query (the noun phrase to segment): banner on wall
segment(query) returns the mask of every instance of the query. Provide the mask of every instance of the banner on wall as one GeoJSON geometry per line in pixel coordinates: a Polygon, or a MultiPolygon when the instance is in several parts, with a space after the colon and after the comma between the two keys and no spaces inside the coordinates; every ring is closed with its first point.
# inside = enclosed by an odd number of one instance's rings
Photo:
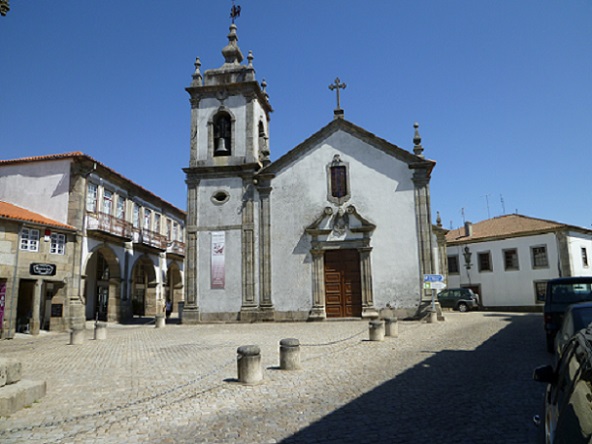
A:
{"type": "Polygon", "coordinates": [[[225,256],[224,252],[225,248],[225,232],[211,232],[211,289],[224,289],[225,285],[225,256]]]}
{"type": "Polygon", "coordinates": [[[2,331],[3,321],[5,308],[6,290],[6,281],[0,281],[0,332],[2,331]]]}

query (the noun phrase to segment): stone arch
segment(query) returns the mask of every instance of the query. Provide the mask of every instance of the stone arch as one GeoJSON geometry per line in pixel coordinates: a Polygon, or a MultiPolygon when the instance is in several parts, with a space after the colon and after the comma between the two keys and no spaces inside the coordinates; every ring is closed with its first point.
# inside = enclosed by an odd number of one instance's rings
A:
{"type": "Polygon", "coordinates": [[[179,302],[184,302],[183,285],[183,277],[179,266],[175,260],[168,265],[165,282],[165,290],[166,300],[171,302],[172,306],[172,313],[178,313],[179,302]]]}
{"type": "Polygon", "coordinates": [[[144,254],[137,259],[132,267],[131,280],[131,285],[132,291],[131,296],[132,316],[155,316],[158,310],[157,303],[157,275],[154,263],[148,255],[144,254]]]}
{"type": "Polygon", "coordinates": [[[83,277],[84,281],[83,286],[84,290],[86,319],[89,320],[97,319],[111,322],[115,321],[118,322],[122,320],[121,289],[121,269],[120,262],[114,251],[107,244],[101,244],[92,249],[86,259],[83,277]]]}
{"type": "Polygon", "coordinates": [[[208,121],[209,157],[222,157],[234,155],[235,147],[235,123],[236,119],[234,115],[228,108],[221,106],[210,118],[208,121]]]}

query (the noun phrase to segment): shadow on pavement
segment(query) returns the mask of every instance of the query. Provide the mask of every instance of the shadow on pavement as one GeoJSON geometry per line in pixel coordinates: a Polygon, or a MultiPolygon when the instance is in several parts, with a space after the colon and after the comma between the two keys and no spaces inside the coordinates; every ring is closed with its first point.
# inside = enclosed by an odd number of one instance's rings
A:
{"type": "Polygon", "coordinates": [[[551,361],[545,350],[541,315],[490,314],[507,317],[508,325],[473,351],[444,350],[428,358],[424,361],[281,442],[285,444],[304,443],[535,443],[539,432],[532,423],[532,416],[542,411],[544,386],[531,380],[534,367],[551,361]]]}

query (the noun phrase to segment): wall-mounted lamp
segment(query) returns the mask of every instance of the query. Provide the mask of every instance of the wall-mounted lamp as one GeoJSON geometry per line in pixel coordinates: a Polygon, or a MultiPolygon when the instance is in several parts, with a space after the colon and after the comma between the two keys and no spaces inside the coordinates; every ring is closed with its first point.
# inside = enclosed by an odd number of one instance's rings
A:
{"type": "Polygon", "coordinates": [[[471,268],[471,256],[472,254],[468,246],[465,246],[463,254],[465,262],[465,266],[467,270],[471,268]]]}

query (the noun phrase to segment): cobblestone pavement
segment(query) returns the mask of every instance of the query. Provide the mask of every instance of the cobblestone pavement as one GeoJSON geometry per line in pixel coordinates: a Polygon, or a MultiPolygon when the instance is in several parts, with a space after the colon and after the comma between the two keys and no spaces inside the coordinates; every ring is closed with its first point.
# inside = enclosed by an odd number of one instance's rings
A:
{"type": "Polygon", "coordinates": [[[195,326],[171,325],[156,330],[153,325],[109,326],[106,341],[95,341],[90,328],[82,345],[69,345],[69,334],[46,333],[36,337],[17,335],[16,339],[0,341],[0,355],[22,360],[23,378],[47,380],[47,396],[8,418],[0,418],[0,443],[415,443],[534,443],[537,433],[530,418],[542,408],[544,386],[531,381],[533,367],[551,361],[545,350],[541,315],[482,312],[465,313],[445,312],[446,321],[433,324],[414,321],[399,321],[399,338],[387,338],[382,342],[368,342],[368,321],[199,325],[195,326]],[[254,386],[237,384],[236,348],[251,344],[260,345],[264,370],[264,383],[254,386]],[[290,337],[300,339],[302,371],[279,371],[279,340],[290,337]]]}

